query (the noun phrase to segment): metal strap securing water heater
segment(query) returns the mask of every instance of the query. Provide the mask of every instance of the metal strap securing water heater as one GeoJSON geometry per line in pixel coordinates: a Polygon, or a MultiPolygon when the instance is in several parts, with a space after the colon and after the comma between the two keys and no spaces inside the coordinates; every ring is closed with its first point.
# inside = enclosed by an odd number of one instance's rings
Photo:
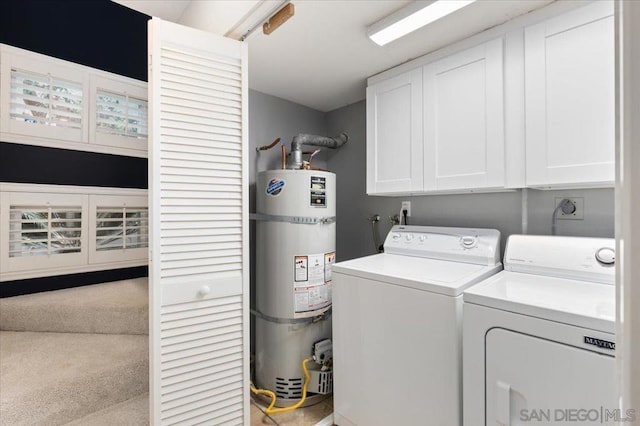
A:
{"type": "Polygon", "coordinates": [[[309,324],[318,322],[327,319],[331,316],[331,308],[330,308],[321,314],[313,317],[303,318],[282,318],[274,317],[264,314],[257,310],[251,308],[250,313],[257,317],[266,321],[278,324],[309,324]]]}
{"type": "Polygon", "coordinates": [[[292,216],[273,215],[257,214],[250,214],[250,219],[258,221],[270,221],[291,223],[298,224],[327,224],[332,223],[336,221],[336,216],[324,217],[314,217],[292,216]]]}

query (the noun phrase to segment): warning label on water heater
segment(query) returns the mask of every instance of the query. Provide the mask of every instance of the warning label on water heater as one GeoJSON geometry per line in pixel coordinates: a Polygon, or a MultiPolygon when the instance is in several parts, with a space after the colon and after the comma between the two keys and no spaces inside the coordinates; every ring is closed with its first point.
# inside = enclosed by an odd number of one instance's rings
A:
{"type": "Polygon", "coordinates": [[[331,282],[332,280],[332,267],[335,262],[335,252],[325,253],[325,257],[324,278],[325,282],[331,282]]]}
{"type": "Polygon", "coordinates": [[[294,283],[293,287],[294,295],[294,318],[306,317],[316,315],[315,311],[327,307],[331,305],[331,269],[335,259],[335,252],[321,254],[303,255],[294,256],[294,283]]]}
{"type": "Polygon", "coordinates": [[[315,207],[326,207],[326,177],[312,176],[310,183],[310,206],[315,207]]]}

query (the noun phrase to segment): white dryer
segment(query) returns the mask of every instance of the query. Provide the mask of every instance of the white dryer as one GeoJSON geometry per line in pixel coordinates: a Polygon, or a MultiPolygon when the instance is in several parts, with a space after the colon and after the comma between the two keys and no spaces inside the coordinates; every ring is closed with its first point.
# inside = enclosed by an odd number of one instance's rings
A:
{"type": "Polygon", "coordinates": [[[626,415],[617,411],[615,396],[615,247],[613,239],[572,237],[512,235],[508,238],[504,260],[504,270],[466,291],[463,296],[464,302],[463,340],[464,348],[464,426],[545,424],[550,425],[587,424],[615,424],[626,415]]]}
{"type": "Polygon", "coordinates": [[[462,368],[462,291],[502,269],[500,253],[500,234],[497,230],[411,226],[394,226],[384,242],[384,253],[338,263],[333,266],[334,422],[340,426],[379,426],[402,425],[456,426],[461,424],[462,368]]]}

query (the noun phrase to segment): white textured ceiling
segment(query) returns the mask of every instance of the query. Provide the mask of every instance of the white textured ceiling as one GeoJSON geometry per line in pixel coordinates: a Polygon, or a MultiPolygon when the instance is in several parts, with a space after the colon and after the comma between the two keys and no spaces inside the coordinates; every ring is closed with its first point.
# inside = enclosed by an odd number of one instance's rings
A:
{"type": "MultiPolygon", "coordinates": [[[[366,35],[366,27],[408,4],[407,0],[293,0],[296,14],[270,35],[264,35],[259,28],[246,39],[249,46],[249,88],[323,111],[329,111],[365,98],[366,79],[387,69],[504,22],[512,18],[548,4],[554,0],[479,0],[457,12],[383,47],[374,44],[366,35]]],[[[260,23],[283,2],[275,0],[162,0],[113,0],[126,6],[152,16],[222,35],[237,38],[253,26],[260,23]]]]}

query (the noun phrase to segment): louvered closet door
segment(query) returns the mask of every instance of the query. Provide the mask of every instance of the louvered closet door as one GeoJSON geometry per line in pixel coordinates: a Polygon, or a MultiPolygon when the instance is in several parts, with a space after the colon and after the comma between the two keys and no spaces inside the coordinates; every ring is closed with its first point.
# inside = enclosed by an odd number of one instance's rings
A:
{"type": "Polygon", "coordinates": [[[219,425],[248,424],[249,341],[247,155],[247,48],[243,43],[174,24],[154,18],[150,23],[150,68],[149,90],[151,131],[149,144],[151,241],[150,264],[151,419],[152,425],[219,425]]]}

